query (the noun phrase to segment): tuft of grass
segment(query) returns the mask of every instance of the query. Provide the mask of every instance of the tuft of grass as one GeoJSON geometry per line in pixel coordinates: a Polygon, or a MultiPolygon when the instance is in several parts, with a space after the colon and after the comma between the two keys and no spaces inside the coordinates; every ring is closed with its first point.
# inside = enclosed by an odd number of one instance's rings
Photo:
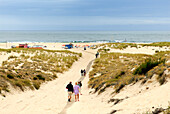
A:
{"type": "Polygon", "coordinates": [[[158,80],[161,86],[162,85],[164,84],[166,80],[164,76],[160,78],[158,78],[158,80]]]}
{"type": "Polygon", "coordinates": [[[116,88],[115,92],[118,93],[119,93],[121,89],[125,86],[125,84],[121,84],[116,88]]]}
{"type": "Polygon", "coordinates": [[[34,88],[38,90],[40,87],[40,82],[36,81],[33,81],[33,86],[36,87],[34,88]]]}
{"type": "Polygon", "coordinates": [[[14,59],[18,57],[16,56],[14,56],[12,55],[8,57],[8,61],[10,59],[14,59]]]}
{"type": "Polygon", "coordinates": [[[170,101],[169,104],[168,108],[163,111],[163,114],[170,114],[170,101]]]}
{"type": "Polygon", "coordinates": [[[23,85],[22,81],[17,81],[19,80],[15,81],[14,80],[14,85],[18,87],[23,91],[24,91],[24,83],[23,85]]]}

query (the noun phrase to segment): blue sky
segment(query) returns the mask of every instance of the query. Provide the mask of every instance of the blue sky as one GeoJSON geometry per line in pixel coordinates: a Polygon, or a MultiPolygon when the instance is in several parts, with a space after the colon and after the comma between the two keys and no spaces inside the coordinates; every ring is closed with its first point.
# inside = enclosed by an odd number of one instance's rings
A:
{"type": "Polygon", "coordinates": [[[170,0],[0,0],[0,30],[113,30],[117,31],[140,30],[170,30],[170,0]]]}

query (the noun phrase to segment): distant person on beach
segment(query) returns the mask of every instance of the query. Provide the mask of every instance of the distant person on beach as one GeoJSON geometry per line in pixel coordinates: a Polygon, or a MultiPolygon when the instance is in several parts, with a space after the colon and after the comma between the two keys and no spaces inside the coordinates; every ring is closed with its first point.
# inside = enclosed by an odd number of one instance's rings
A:
{"type": "Polygon", "coordinates": [[[86,70],[84,68],[83,74],[84,72],[84,76],[86,76],[86,70]]]}
{"type": "Polygon", "coordinates": [[[82,84],[80,80],[78,83],[78,84],[80,88],[79,90],[80,94],[81,95],[82,95],[81,90],[82,84]]]}
{"type": "Polygon", "coordinates": [[[68,91],[68,101],[71,102],[71,98],[73,93],[73,86],[71,81],[66,87],[66,88],[68,91]]]}
{"type": "Polygon", "coordinates": [[[84,74],[84,72],[81,68],[81,76],[85,75],[84,74]]]}
{"type": "Polygon", "coordinates": [[[75,102],[78,101],[79,101],[79,91],[80,89],[79,84],[78,86],[76,81],[74,88],[75,98],[75,102]]]}
{"type": "Polygon", "coordinates": [[[97,50],[96,57],[97,59],[99,55],[99,52],[97,50]]]}
{"type": "Polygon", "coordinates": [[[84,50],[86,50],[86,46],[84,46],[84,50]]]}

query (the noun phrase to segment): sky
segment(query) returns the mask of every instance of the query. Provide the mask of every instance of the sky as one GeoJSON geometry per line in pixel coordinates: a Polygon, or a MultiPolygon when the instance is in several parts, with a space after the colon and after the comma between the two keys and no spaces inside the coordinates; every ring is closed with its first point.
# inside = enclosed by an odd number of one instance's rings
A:
{"type": "Polygon", "coordinates": [[[129,31],[170,31],[170,0],[0,0],[0,30],[100,30],[129,31]]]}

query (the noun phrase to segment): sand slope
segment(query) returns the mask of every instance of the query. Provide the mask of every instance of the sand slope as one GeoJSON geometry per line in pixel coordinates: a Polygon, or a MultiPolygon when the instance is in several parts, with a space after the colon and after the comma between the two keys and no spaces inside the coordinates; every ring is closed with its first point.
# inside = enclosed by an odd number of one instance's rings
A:
{"type": "Polygon", "coordinates": [[[130,114],[137,113],[141,114],[142,113],[146,113],[147,111],[151,112],[155,110],[157,108],[164,108],[164,109],[168,107],[168,102],[170,102],[170,81],[161,86],[160,85],[156,80],[152,83],[147,83],[143,85],[141,85],[141,82],[136,83],[138,84],[133,85],[129,85],[124,88],[121,92],[113,97],[113,98],[124,99],[123,101],[113,106],[112,109],[117,110],[118,110],[116,114],[124,114],[122,113],[130,114]],[[126,99],[124,98],[129,97],[126,99]]]}
{"type": "MultiPolygon", "coordinates": [[[[82,58],[79,59],[79,61],[74,63],[72,67],[69,71],[62,74],[56,80],[49,82],[46,84],[42,85],[40,89],[36,91],[31,91],[21,92],[20,94],[16,93],[12,95],[8,95],[6,98],[0,97],[0,113],[3,114],[31,114],[29,113],[36,114],[46,114],[48,113],[53,114],[55,113],[56,114],[62,111],[64,107],[67,103],[67,93],[65,90],[66,85],[71,81],[72,81],[74,85],[75,80],[76,82],[80,77],[80,70],[86,68],[86,67],[90,61],[94,59],[94,52],[88,53],[86,51],[82,51],[83,55],[82,58]]],[[[79,52],[81,51],[79,48],[79,52]]]]}
{"type": "MultiPolygon", "coordinates": [[[[100,95],[96,94],[89,94],[92,90],[88,88],[88,74],[83,81],[82,94],[84,94],[80,96],[80,102],[76,102],[72,101],[73,102],[70,106],[66,107],[68,105],[67,100],[67,93],[65,90],[66,85],[71,81],[74,82],[80,79],[80,70],[86,68],[90,61],[92,61],[95,57],[96,50],[92,50],[88,49],[84,52],[82,47],[77,49],[73,49],[70,51],[82,52],[83,54],[82,58],[79,59],[79,61],[75,62],[69,71],[62,74],[55,80],[42,85],[40,89],[35,91],[28,91],[24,92],[16,93],[12,95],[7,95],[6,99],[5,97],[0,97],[0,114],[31,114],[29,113],[36,114],[57,114],[63,112],[69,114],[108,114],[113,110],[117,110],[116,114],[117,113],[124,114],[141,113],[145,113],[149,110],[153,110],[158,107],[166,108],[168,105],[168,101],[170,101],[170,81],[160,87],[158,83],[147,83],[141,87],[140,82],[134,85],[129,85],[124,88],[119,94],[115,95],[111,95],[113,88],[107,88],[105,92],[100,95]],[[123,99],[123,101],[113,106],[114,103],[109,103],[108,105],[108,100],[112,98],[123,99]],[[147,86],[150,89],[146,89],[147,86]]],[[[135,49],[124,50],[123,51],[119,50],[111,50],[111,52],[132,53],[139,53],[154,54],[155,50],[151,49],[148,51],[144,49],[135,49]]],[[[4,56],[4,60],[8,57],[4,56]]],[[[49,49],[54,47],[54,46],[49,47],[49,49]]],[[[55,43],[55,48],[57,48],[57,46],[55,43]]]]}

